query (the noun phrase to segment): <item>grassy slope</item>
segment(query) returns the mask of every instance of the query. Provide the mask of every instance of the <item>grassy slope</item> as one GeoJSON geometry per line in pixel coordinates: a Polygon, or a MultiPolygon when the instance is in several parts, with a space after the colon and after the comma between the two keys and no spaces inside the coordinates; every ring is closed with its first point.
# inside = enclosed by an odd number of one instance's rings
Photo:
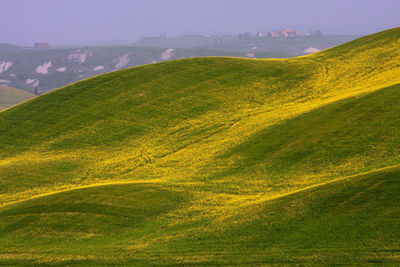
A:
{"type": "Polygon", "coordinates": [[[6,264],[88,264],[136,264],[150,265],[203,264],[207,265],[236,264],[246,265],[268,263],[312,265],[319,264],[346,264],[362,265],[376,263],[399,264],[400,223],[399,184],[400,168],[395,168],[339,181],[269,200],[247,202],[228,217],[212,219],[207,217],[196,218],[196,212],[189,205],[195,198],[184,186],[162,187],[152,184],[138,184],[95,187],[70,191],[36,199],[2,209],[0,213],[1,263],[6,264]]]}
{"type": "Polygon", "coordinates": [[[23,102],[33,98],[34,97],[36,97],[32,94],[28,93],[28,92],[6,86],[0,86],[0,110],[4,109],[23,102]]]}
{"type": "Polygon", "coordinates": [[[0,225],[3,261],[26,260],[49,262],[83,260],[102,262],[126,260],[177,262],[221,263],[225,261],[272,262],[337,262],[340,256],[344,261],[365,262],[369,260],[398,261],[398,248],[392,245],[399,241],[396,219],[399,215],[394,188],[398,187],[398,171],[366,176],[364,180],[349,179],[349,190],[340,183],[330,184],[271,201],[273,197],[349,175],[399,164],[399,108],[396,104],[399,100],[400,29],[394,29],[357,40],[333,49],[307,57],[278,60],[253,60],[226,58],[206,58],[182,60],[124,70],[81,82],[0,113],[0,193],[2,204],[1,216],[5,218],[0,225]],[[145,209],[139,209],[140,216],[151,218],[138,226],[127,218],[124,223],[115,218],[124,213],[123,207],[135,202],[125,190],[146,194],[149,189],[170,191],[163,200],[164,192],[141,200],[145,208],[151,201],[170,203],[172,208],[155,215],[145,209]],[[382,197],[374,198],[373,190],[367,190],[366,201],[340,210],[334,207],[346,196],[356,196],[381,177],[387,177],[389,186],[379,187],[382,197]],[[381,229],[375,228],[373,221],[358,232],[371,231],[362,241],[350,230],[373,213],[361,212],[365,218],[356,214],[369,208],[376,209],[387,215],[381,229]],[[9,203],[43,195],[63,189],[72,189],[95,183],[116,183],[120,181],[135,181],[141,185],[96,187],[57,194],[10,206],[9,203]],[[94,208],[100,216],[91,217],[93,206],[75,205],[79,201],[95,205],[109,205],[110,213],[102,219],[102,208],[94,208]],[[336,222],[331,233],[323,225],[327,211],[336,222]],[[350,242],[339,238],[337,225],[346,225],[342,230],[350,242]],[[309,199],[315,199],[315,210],[310,206],[296,206],[309,199]],[[54,233],[50,239],[46,231],[35,234],[34,229],[48,229],[54,233]],[[67,248],[56,240],[70,239],[67,248]],[[314,244],[317,239],[320,243],[312,249],[301,244],[314,244]],[[263,228],[273,232],[270,238],[264,235],[263,228]],[[215,232],[216,226],[222,227],[223,236],[215,232]],[[237,250],[244,251],[235,258],[230,255],[237,250]],[[33,238],[41,244],[34,247],[30,243],[33,238]],[[384,231],[391,233],[392,239],[385,239],[384,231]],[[297,230],[299,225],[305,225],[301,235],[297,230]],[[79,220],[83,229],[74,229],[79,220]],[[117,190],[121,195],[117,198],[103,196],[115,196],[117,190]],[[289,211],[283,214],[275,212],[282,209],[289,211]],[[87,199],[88,194],[99,197],[87,199]],[[384,253],[378,248],[388,248],[384,253]]]}

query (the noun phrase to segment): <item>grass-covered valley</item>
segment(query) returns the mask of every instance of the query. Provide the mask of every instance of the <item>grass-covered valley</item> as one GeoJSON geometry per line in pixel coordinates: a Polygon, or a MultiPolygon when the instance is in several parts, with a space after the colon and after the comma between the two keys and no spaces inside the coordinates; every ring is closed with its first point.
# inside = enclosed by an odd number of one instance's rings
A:
{"type": "Polygon", "coordinates": [[[312,55],[280,59],[256,59],[213,57],[183,59],[125,69],[78,82],[1,112],[0,117],[0,264],[55,264],[216,265],[231,264],[250,265],[277,264],[323,265],[346,264],[362,265],[378,263],[395,265],[400,263],[400,131],[400,29],[396,28],[359,39],[312,55]]]}

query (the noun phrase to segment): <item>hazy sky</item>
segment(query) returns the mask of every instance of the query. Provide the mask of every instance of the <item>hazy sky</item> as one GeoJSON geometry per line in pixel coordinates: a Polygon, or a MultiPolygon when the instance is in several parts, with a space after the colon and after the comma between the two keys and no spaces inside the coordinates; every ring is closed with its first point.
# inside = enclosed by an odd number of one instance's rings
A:
{"type": "Polygon", "coordinates": [[[136,41],[142,36],[151,36],[166,32],[169,36],[193,33],[231,33],[267,31],[289,27],[306,31],[319,29],[326,33],[366,34],[389,28],[400,26],[400,0],[139,0],[0,0],[1,27],[0,32],[0,43],[11,43],[19,45],[31,45],[35,42],[42,41],[49,42],[53,45],[93,44],[104,44],[119,41],[127,43],[136,41]]]}

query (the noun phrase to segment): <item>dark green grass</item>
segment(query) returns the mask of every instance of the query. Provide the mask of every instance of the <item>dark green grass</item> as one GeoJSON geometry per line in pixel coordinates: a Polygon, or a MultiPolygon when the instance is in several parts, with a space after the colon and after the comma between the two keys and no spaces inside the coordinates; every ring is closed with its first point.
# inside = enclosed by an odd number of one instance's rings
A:
{"type": "Polygon", "coordinates": [[[123,185],[114,185],[82,189],[66,192],[40,198],[6,208],[0,211],[1,220],[0,224],[1,254],[5,254],[18,252],[23,254],[29,251],[30,254],[38,256],[55,253],[63,256],[63,251],[71,255],[85,255],[90,251],[102,254],[111,249],[117,248],[112,244],[125,245],[145,236],[154,235],[165,226],[165,222],[159,218],[178,208],[185,206],[185,193],[163,188],[157,185],[142,185],[127,184],[123,185]],[[35,239],[35,246],[29,243],[35,239]]]}
{"type": "Polygon", "coordinates": [[[0,255],[29,253],[32,259],[10,260],[0,259],[2,264],[29,264],[46,263],[71,264],[137,264],[144,265],[173,264],[215,265],[226,264],[255,265],[262,264],[280,264],[321,265],[346,264],[361,265],[377,263],[394,265],[400,263],[399,255],[400,251],[400,169],[392,169],[339,181],[257,204],[248,205],[228,219],[229,223],[215,223],[205,220],[201,220],[170,225],[172,219],[167,213],[187,206],[191,197],[172,188],[165,189],[152,185],[125,185],[98,187],[66,192],[17,204],[1,210],[0,235],[0,255]],[[134,246],[148,240],[145,246],[134,246]]]}
{"type": "Polygon", "coordinates": [[[221,263],[234,264],[302,264],[310,265],[321,264],[345,264],[362,265],[375,263],[400,264],[400,193],[400,173],[399,168],[337,182],[283,197],[278,199],[243,208],[241,215],[229,219],[234,225],[225,230],[220,230],[207,234],[196,234],[192,237],[181,241],[168,243],[163,248],[173,253],[186,255],[188,259],[197,253],[205,255],[210,258],[203,262],[212,265],[221,263]]]}
{"type": "Polygon", "coordinates": [[[224,161],[241,154],[241,160],[237,161],[235,166],[231,166],[223,173],[216,174],[217,179],[226,176],[245,175],[254,177],[269,175],[284,181],[286,177],[293,175],[315,174],[324,172],[336,175],[335,168],[344,164],[354,164],[354,171],[364,171],[375,168],[394,165],[400,162],[400,133],[400,105],[400,84],[372,93],[351,98],[328,105],[284,122],[278,125],[266,129],[254,135],[250,139],[222,155],[220,160],[224,161]],[[258,174],[253,173],[255,169],[260,170],[258,174]]]}

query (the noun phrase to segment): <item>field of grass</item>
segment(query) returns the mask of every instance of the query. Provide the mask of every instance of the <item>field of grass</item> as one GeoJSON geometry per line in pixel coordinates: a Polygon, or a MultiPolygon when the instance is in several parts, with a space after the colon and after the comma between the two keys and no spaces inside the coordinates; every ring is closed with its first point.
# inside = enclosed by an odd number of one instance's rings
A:
{"type": "Polygon", "coordinates": [[[0,86],[0,110],[16,105],[33,98],[36,96],[32,94],[18,89],[6,86],[0,86]]]}
{"type": "Polygon", "coordinates": [[[100,76],[76,83],[0,113],[0,264],[123,264],[154,265],[201,264],[218,265],[225,264],[258,265],[268,263],[312,265],[319,264],[400,264],[400,201],[398,192],[400,185],[400,29],[396,28],[359,39],[326,51],[298,58],[257,60],[234,58],[193,58],[137,67],[100,76]]]}

